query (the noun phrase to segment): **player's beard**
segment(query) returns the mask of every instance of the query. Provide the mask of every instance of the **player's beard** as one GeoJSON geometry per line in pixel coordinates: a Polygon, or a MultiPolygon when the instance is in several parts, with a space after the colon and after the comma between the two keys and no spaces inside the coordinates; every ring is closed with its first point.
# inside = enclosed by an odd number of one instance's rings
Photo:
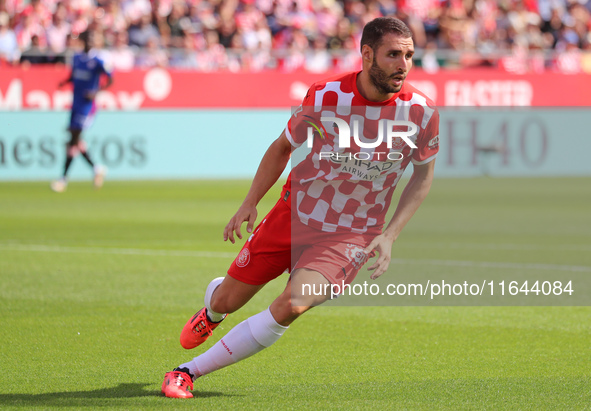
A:
{"type": "Polygon", "coordinates": [[[389,75],[378,65],[374,55],[372,65],[369,71],[369,77],[371,82],[378,91],[382,94],[387,94],[396,93],[400,91],[404,82],[405,74],[396,73],[389,75]],[[392,86],[389,82],[390,78],[391,79],[395,77],[403,77],[403,82],[397,87],[392,86]]]}

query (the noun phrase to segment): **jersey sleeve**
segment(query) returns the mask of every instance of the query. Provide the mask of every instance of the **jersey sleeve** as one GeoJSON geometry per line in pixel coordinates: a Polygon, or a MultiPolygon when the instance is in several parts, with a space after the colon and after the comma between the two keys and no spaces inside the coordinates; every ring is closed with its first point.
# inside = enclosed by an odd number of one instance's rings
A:
{"type": "Polygon", "coordinates": [[[426,164],[435,159],[439,150],[439,113],[437,109],[435,109],[425,128],[420,130],[416,145],[418,149],[414,149],[412,155],[411,160],[414,165],[421,165],[426,164]]]}
{"type": "Polygon", "coordinates": [[[314,84],[308,91],[300,106],[295,109],[290,118],[285,129],[285,135],[294,148],[300,147],[307,139],[307,129],[311,126],[313,130],[320,127],[320,123],[318,116],[314,114],[314,84]]]}

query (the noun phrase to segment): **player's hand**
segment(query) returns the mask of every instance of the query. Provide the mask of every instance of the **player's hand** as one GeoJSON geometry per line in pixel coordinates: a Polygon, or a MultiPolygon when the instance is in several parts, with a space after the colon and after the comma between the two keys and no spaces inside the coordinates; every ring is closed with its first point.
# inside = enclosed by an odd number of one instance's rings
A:
{"type": "Polygon", "coordinates": [[[243,204],[238,210],[235,215],[231,218],[229,222],[226,226],[224,230],[224,241],[230,240],[233,245],[235,242],[234,235],[234,231],[239,239],[242,239],[241,226],[243,222],[247,221],[247,232],[252,233],[253,229],[257,216],[257,211],[255,206],[251,206],[243,204]]]}
{"type": "Polygon", "coordinates": [[[392,247],[394,240],[382,233],[374,238],[365,249],[364,252],[369,255],[370,258],[374,256],[376,251],[379,255],[378,259],[368,269],[368,271],[374,271],[370,277],[373,281],[378,278],[388,269],[391,259],[392,247]]]}
{"type": "Polygon", "coordinates": [[[85,97],[89,100],[94,100],[94,99],[96,96],[97,92],[95,91],[90,91],[86,93],[85,97]]]}

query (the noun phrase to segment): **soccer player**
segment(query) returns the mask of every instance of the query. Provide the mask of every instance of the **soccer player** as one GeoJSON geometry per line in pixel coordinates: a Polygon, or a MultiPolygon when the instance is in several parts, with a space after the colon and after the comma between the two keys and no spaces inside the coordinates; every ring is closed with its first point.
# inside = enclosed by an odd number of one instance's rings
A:
{"type": "Polygon", "coordinates": [[[86,144],[81,138],[81,133],[92,124],[96,110],[95,99],[97,92],[108,88],[112,83],[112,73],[105,61],[98,55],[97,48],[102,47],[102,34],[95,31],[86,31],[79,36],[84,45],[84,51],[74,55],[71,74],[68,78],[60,83],[57,87],[62,87],[69,82],[73,83],[73,98],[69,128],[70,140],[66,146],[66,159],[62,178],[51,183],[51,189],[56,192],[64,192],[67,187],[67,174],[73,160],[78,154],[82,155],[94,171],[94,186],[99,189],[103,184],[106,169],[102,166],[94,163],[87,150],[86,144]],[[101,85],[101,80],[103,76],[107,78],[106,83],[101,85]]]}
{"type": "Polygon", "coordinates": [[[224,239],[235,243],[235,237],[242,238],[241,225],[247,221],[246,232],[252,233],[229,269],[227,276],[214,279],[206,288],[204,306],[185,324],[179,340],[184,348],[191,349],[203,343],[226,316],[242,307],[267,283],[287,270],[292,272],[285,289],[267,309],[238,324],[206,352],[166,373],[161,390],[167,397],[190,398],[194,380],[259,352],[275,343],[295,320],[309,309],[329,299],[330,295],[306,295],[301,285],[327,286],[351,282],[367,259],[379,254],[379,258],[368,268],[374,280],[386,271],[389,265],[393,243],[428,194],[432,182],[438,145],[439,115],[431,100],[405,81],[411,67],[414,47],[410,29],[396,18],[376,18],[364,27],[361,41],[362,71],[344,74],[312,84],[302,104],[292,115],[283,133],[272,143],[263,157],[245,200],[224,229],[224,239]],[[294,166],[278,202],[253,232],[258,203],[280,176],[295,149],[312,140],[311,151],[301,162],[294,166]],[[388,120],[406,121],[415,124],[415,133],[400,134],[369,149],[362,147],[374,142],[388,120]],[[385,218],[393,192],[405,168],[412,161],[414,166],[412,175],[402,195],[392,218],[386,226],[385,218]],[[361,130],[352,127],[344,136],[351,144],[342,145],[340,132],[347,121],[351,124],[362,123],[361,130]]]}

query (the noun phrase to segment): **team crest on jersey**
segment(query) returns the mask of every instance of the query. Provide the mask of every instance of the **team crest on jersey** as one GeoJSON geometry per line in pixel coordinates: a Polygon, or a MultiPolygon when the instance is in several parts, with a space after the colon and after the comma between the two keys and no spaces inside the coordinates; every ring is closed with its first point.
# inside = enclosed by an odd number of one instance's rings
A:
{"type": "Polygon", "coordinates": [[[357,245],[353,244],[347,244],[347,247],[345,251],[345,254],[348,259],[355,268],[358,269],[365,263],[368,257],[363,248],[357,245]]]}
{"type": "Polygon", "coordinates": [[[244,248],[240,253],[236,259],[236,265],[241,268],[247,266],[250,261],[250,252],[248,248],[244,248]]]}

